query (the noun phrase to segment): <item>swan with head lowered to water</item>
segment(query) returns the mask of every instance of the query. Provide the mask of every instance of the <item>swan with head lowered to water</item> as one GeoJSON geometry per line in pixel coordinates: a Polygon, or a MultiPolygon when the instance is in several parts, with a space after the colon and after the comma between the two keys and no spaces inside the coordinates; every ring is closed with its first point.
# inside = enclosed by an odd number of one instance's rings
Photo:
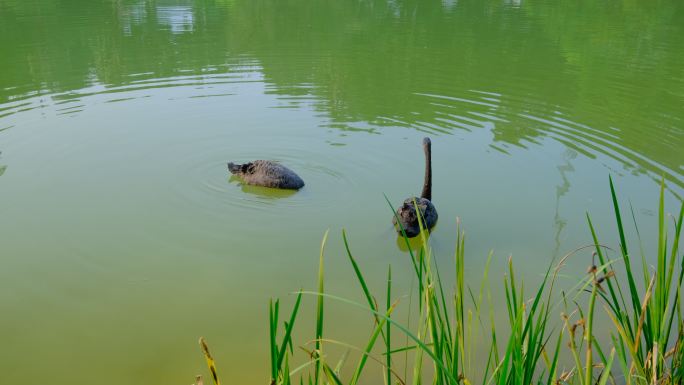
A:
{"type": "Polygon", "coordinates": [[[416,212],[416,205],[420,211],[420,214],[423,227],[428,230],[432,229],[436,224],[438,217],[436,209],[431,201],[432,183],[431,154],[431,142],[429,138],[423,138],[423,147],[425,155],[425,170],[423,190],[420,197],[411,197],[406,199],[398,209],[396,214],[393,218],[393,223],[400,236],[402,227],[409,238],[417,236],[420,232],[419,218],[416,212]],[[401,225],[399,226],[397,219],[401,225]]]}
{"type": "Polygon", "coordinates": [[[274,161],[264,160],[256,160],[252,162],[242,164],[228,163],[228,170],[233,174],[241,178],[246,184],[274,188],[298,190],[304,186],[304,181],[295,172],[284,166],[274,161]]]}

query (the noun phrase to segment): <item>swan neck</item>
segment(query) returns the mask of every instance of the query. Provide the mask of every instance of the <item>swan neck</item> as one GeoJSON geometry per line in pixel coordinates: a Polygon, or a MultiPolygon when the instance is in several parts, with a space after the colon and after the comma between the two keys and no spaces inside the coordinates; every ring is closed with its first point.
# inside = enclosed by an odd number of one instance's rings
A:
{"type": "Polygon", "coordinates": [[[425,157],[425,166],[426,166],[425,170],[424,183],[422,192],[421,197],[431,201],[432,180],[431,157],[431,147],[429,143],[424,145],[425,157]]]}

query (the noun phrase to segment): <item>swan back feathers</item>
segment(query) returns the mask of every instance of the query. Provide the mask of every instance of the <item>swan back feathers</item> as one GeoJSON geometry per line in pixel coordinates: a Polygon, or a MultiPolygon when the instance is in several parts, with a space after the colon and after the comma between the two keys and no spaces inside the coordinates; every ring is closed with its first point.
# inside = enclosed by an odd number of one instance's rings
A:
{"type": "Polygon", "coordinates": [[[304,185],[304,181],[295,172],[284,166],[274,161],[266,160],[256,160],[252,162],[242,164],[228,163],[228,168],[231,173],[242,178],[246,184],[275,188],[288,189],[301,189],[304,185]]]}

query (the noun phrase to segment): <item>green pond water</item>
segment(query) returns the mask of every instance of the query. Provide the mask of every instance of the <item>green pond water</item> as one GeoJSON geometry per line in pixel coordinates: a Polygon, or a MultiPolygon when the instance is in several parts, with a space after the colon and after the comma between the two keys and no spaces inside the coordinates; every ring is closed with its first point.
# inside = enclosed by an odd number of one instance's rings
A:
{"type": "MultiPolygon", "coordinates": [[[[494,249],[491,276],[499,283],[509,254],[531,288],[553,259],[591,242],[584,213],[591,212],[604,243],[617,247],[607,177],[612,174],[627,211],[631,203],[648,252],[653,249],[659,181],[665,177],[667,210],[674,212],[684,192],[684,4],[679,0],[640,1],[450,0],[377,1],[159,0],[0,0],[0,384],[189,384],[197,373],[206,373],[196,338],[207,337],[225,383],[260,384],[268,383],[267,308],[269,297],[281,297],[289,309],[293,290],[315,288],[318,253],[323,233],[329,228],[326,291],[356,300],[363,299],[343,250],[341,229],[346,228],[355,254],[374,290],[381,292],[388,265],[392,265],[396,297],[409,295],[412,267],[391,226],[391,214],[382,193],[395,204],[421,191],[423,172],[422,137],[432,137],[434,188],[432,197],[441,218],[430,239],[440,263],[449,268],[458,217],[467,233],[466,267],[470,285],[478,285],[487,252],[494,249]],[[296,170],[307,183],[300,192],[289,193],[245,186],[228,176],[226,162],[273,158],[296,170]]],[[[370,334],[370,317],[359,310],[329,305],[325,336],[358,344],[370,334]]],[[[568,287],[582,277],[591,257],[588,250],[569,260],[560,283],[568,287]]],[[[297,336],[302,344],[313,337],[313,299],[307,298],[297,336]]],[[[368,384],[381,381],[380,367],[368,371],[368,384]]]]}

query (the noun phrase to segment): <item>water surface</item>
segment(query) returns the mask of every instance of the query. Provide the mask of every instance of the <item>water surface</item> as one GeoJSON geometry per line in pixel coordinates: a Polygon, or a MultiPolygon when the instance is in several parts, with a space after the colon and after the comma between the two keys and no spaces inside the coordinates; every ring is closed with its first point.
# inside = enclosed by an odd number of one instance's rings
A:
{"type": "MultiPolygon", "coordinates": [[[[500,277],[509,254],[532,283],[553,259],[590,242],[584,212],[591,212],[606,243],[617,245],[606,179],[612,175],[627,206],[630,201],[647,247],[652,246],[659,179],[665,178],[669,211],[684,194],[684,10],[680,0],[592,2],[528,0],[360,1],[181,0],[117,1],[0,0],[0,311],[0,383],[188,384],[204,368],[195,339],[207,336],[227,383],[267,383],[267,301],[275,295],[291,303],[291,291],[314,287],[320,239],[329,228],[327,289],[332,293],[362,300],[341,245],[340,229],[347,228],[352,247],[374,289],[381,290],[388,263],[392,265],[397,296],[408,294],[412,268],[393,231],[383,192],[396,204],[421,190],[423,169],[422,136],[433,140],[434,200],[441,217],[431,241],[445,265],[452,256],[457,216],[468,232],[466,265],[471,277],[479,277],[488,251],[494,249],[492,276],[500,277]],[[229,177],[224,163],[258,158],[279,160],[298,171],[308,185],[293,195],[245,186],[229,177]]],[[[329,337],[359,342],[369,334],[368,316],[330,306],[329,337]]],[[[589,254],[568,262],[565,280],[570,284],[583,275],[589,254]]],[[[306,342],[314,328],[303,319],[300,339],[306,342]]],[[[380,379],[379,368],[367,380],[380,379]]]]}

